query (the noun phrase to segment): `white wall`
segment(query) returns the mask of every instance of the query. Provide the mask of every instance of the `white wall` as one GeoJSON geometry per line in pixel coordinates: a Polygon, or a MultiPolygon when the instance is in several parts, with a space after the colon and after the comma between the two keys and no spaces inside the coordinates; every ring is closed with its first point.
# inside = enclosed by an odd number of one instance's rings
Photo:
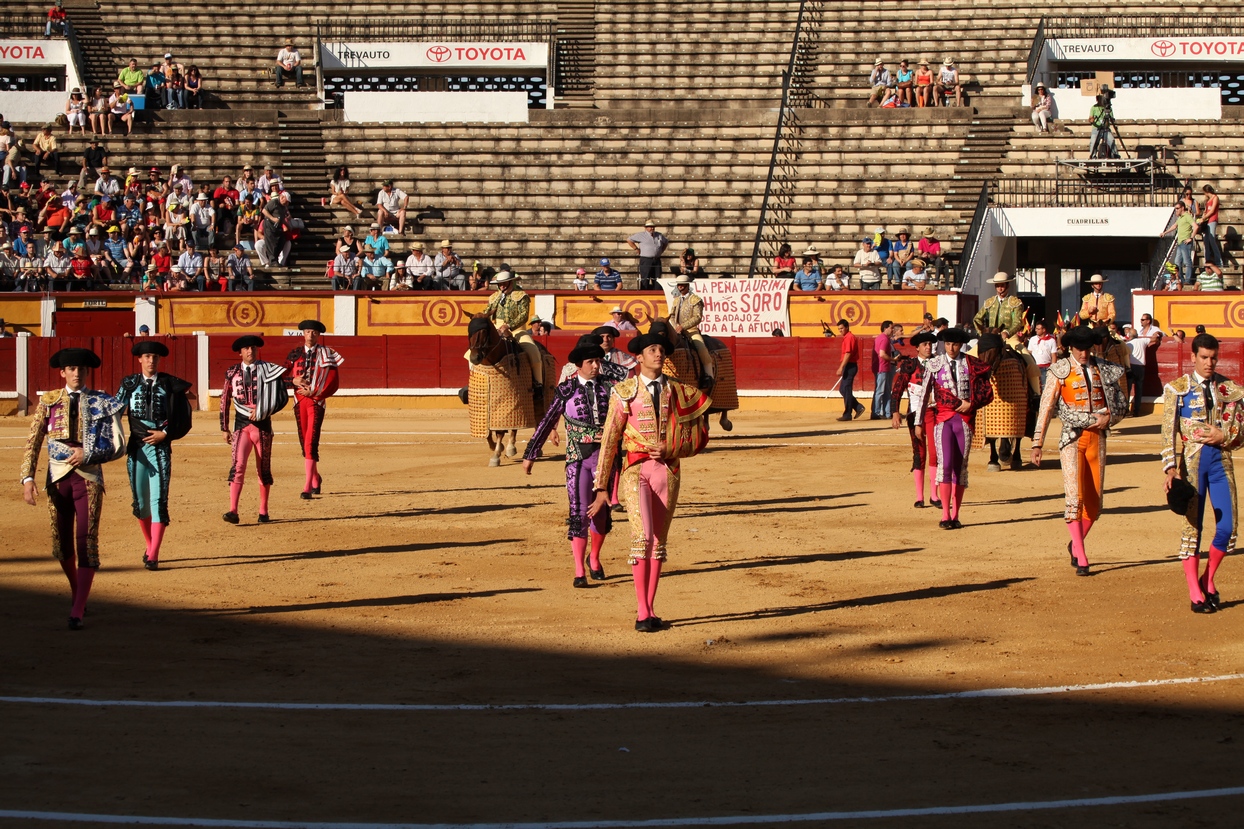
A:
{"type": "MultiPolygon", "coordinates": [[[[1220,120],[1222,116],[1221,91],[1215,88],[1165,88],[1161,89],[1118,89],[1113,104],[1116,120],[1220,120]]],[[[1064,121],[1087,121],[1091,107],[1095,104],[1095,98],[1083,95],[1079,89],[1056,89],[1051,91],[1055,102],[1055,118],[1064,121]]],[[[1023,102],[1028,103],[1031,99],[1026,95],[1023,102]]]]}
{"type": "Polygon", "coordinates": [[[1170,206],[1158,207],[1081,207],[1051,208],[992,208],[1002,232],[1009,236],[1026,237],[1146,237],[1157,238],[1169,224],[1173,212],[1170,206]]]}
{"type": "Polygon", "coordinates": [[[529,117],[527,93],[515,91],[477,92],[395,92],[347,91],[344,97],[345,120],[353,122],[424,123],[434,122],[457,123],[528,123],[529,117]]]}
{"type": "Polygon", "coordinates": [[[0,69],[14,68],[63,67],[66,75],[66,92],[0,92],[0,112],[12,123],[35,123],[51,121],[63,111],[71,89],[82,85],[72,62],[68,42],[64,40],[0,40],[0,69]]]}
{"type": "Polygon", "coordinates": [[[59,113],[63,112],[68,96],[68,92],[27,92],[0,91],[0,111],[11,123],[43,123],[53,121],[59,113]]]}

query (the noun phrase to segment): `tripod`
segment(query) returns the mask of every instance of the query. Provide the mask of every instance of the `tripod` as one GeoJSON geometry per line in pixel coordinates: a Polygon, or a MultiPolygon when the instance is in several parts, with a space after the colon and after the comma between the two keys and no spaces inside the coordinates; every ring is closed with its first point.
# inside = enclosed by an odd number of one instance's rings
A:
{"type": "Polygon", "coordinates": [[[1095,137],[1090,147],[1089,159],[1101,158],[1106,159],[1123,157],[1125,151],[1119,131],[1111,109],[1107,107],[1103,127],[1097,129],[1095,137]],[[1106,140],[1107,134],[1113,138],[1113,146],[1106,140]]]}

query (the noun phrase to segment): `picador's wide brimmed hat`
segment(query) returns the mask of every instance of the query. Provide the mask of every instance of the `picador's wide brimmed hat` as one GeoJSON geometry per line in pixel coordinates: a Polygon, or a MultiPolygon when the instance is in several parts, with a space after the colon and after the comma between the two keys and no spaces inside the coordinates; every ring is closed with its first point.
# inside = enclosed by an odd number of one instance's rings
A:
{"type": "Polygon", "coordinates": [[[507,271],[500,271],[491,281],[497,284],[502,284],[510,282],[516,279],[515,275],[511,272],[507,271]]]}
{"type": "Polygon", "coordinates": [[[943,342],[965,344],[969,342],[972,337],[963,329],[947,327],[937,334],[938,340],[943,342]]]}
{"type": "Polygon", "coordinates": [[[160,357],[167,357],[169,353],[168,347],[159,342],[151,340],[144,340],[134,344],[131,350],[132,355],[137,357],[146,354],[154,354],[160,357]]]}
{"type": "Polygon", "coordinates": [[[312,319],[307,319],[300,322],[297,328],[302,331],[313,330],[321,334],[326,333],[326,326],[320,321],[312,319]]]}
{"type": "Polygon", "coordinates": [[[236,339],[232,345],[233,352],[240,352],[242,348],[251,347],[258,348],[264,346],[264,341],[259,335],[245,335],[236,339]]]}
{"type": "Polygon", "coordinates": [[[1088,281],[1089,284],[1104,284],[1107,280],[1107,278],[1100,274],[1093,274],[1088,281]]]}
{"type": "Polygon", "coordinates": [[[938,336],[932,332],[921,332],[912,336],[909,341],[913,347],[917,347],[925,343],[934,343],[938,341],[938,336]]]}
{"type": "Polygon", "coordinates": [[[1072,347],[1083,350],[1089,350],[1100,341],[1094,329],[1081,325],[1068,330],[1061,339],[1062,346],[1068,348],[1072,347]]]}
{"type": "Polygon", "coordinates": [[[694,285],[695,279],[691,275],[683,274],[677,278],[675,285],[694,285]]]}
{"type": "Polygon", "coordinates": [[[640,355],[647,347],[660,344],[667,355],[672,351],[672,339],[668,336],[669,330],[667,324],[662,321],[654,321],[648,333],[633,338],[627,345],[627,349],[631,354],[640,355]]]}
{"type": "Polygon", "coordinates": [[[81,367],[94,368],[101,367],[101,358],[91,350],[84,348],[66,348],[58,351],[52,355],[49,361],[50,367],[55,368],[81,367]]]}
{"type": "Polygon", "coordinates": [[[999,271],[986,282],[989,284],[995,285],[1008,283],[1014,280],[1014,277],[1005,272],[999,271]]]}

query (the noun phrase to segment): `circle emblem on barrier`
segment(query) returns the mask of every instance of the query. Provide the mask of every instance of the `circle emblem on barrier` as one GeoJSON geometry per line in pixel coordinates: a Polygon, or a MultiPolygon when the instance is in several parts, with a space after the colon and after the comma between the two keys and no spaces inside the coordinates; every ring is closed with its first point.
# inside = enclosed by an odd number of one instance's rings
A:
{"type": "Polygon", "coordinates": [[[446,299],[435,299],[429,303],[425,310],[425,318],[428,324],[438,327],[448,328],[457,324],[460,313],[460,308],[454,301],[446,299]]]}
{"type": "Polygon", "coordinates": [[[250,327],[260,324],[263,316],[260,304],[251,300],[242,300],[231,303],[227,311],[227,318],[230,324],[237,327],[250,327]]]}
{"type": "Polygon", "coordinates": [[[426,55],[429,60],[438,63],[446,62],[450,59],[452,52],[451,48],[443,45],[435,45],[426,49],[426,55]]]}
{"type": "Polygon", "coordinates": [[[833,319],[833,324],[836,325],[838,320],[845,319],[851,326],[855,326],[867,320],[867,310],[864,304],[857,300],[846,299],[834,304],[830,315],[833,319]]]}
{"type": "Polygon", "coordinates": [[[1244,328],[1244,301],[1237,301],[1230,305],[1227,312],[1227,318],[1232,326],[1244,328]]]}
{"type": "Polygon", "coordinates": [[[624,304],[623,309],[633,317],[639,327],[648,324],[653,320],[657,318],[660,314],[655,301],[633,300],[624,304]]]}
{"type": "Polygon", "coordinates": [[[1151,46],[1151,50],[1156,56],[1164,58],[1169,57],[1175,53],[1176,46],[1171,40],[1157,40],[1151,46]]]}

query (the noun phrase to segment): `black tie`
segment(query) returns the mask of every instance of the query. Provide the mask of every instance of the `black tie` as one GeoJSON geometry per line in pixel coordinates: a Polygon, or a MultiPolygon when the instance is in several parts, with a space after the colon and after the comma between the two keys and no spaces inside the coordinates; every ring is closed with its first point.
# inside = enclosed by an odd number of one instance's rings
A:
{"type": "Polygon", "coordinates": [[[594,428],[597,424],[597,419],[598,415],[597,410],[597,402],[594,381],[586,381],[584,384],[585,394],[587,402],[590,423],[594,428]]]}
{"type": "Polygon", "coordinates": [[[1081,367],[1084,376],[1086,387],[1089,410],[1093,411],[1093,385],[1088,362],[1081,367]]]}
{"type": "Polygon", "coordinates": [[[154,378],[145,379],[144,407],[145,415],[145,419],[154,423],[154,378]]]}
{"type": "Polygon", "coordinates": [[[959,394],[959,385],[957,371],[957,361],[953,359],[950,362],[950,370],[952,381],[953,391],[956,396],[959,394]]]}
{"type": "Polygon", "coordinates": [[[1212,425],[1213,421],[1214,406],[1215,406],[1213,394],[1212,379],[1205,379],[1202,384],[1205,398],[1206,422],[1212,425]]]}
{"type": "Polygon", "coordinates": [[[69,439],[74,442],[79,442],[81,438],[80,429],[80,410],[79,406],[80,392],[73,392],[70,394],[69,417],[69,439]]]}

